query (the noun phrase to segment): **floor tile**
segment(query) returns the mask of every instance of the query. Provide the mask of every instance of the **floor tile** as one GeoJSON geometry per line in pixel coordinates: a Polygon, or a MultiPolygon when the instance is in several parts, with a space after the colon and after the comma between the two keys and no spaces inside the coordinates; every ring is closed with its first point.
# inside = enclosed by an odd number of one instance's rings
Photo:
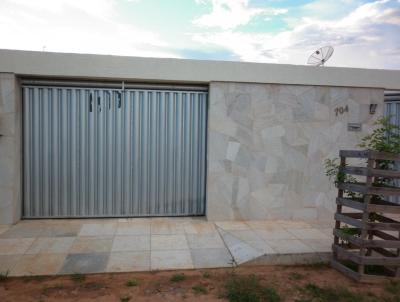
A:
{"type": "Polygon", "coordinates": [[[7,231],[10,227],[11,226],[5,225],[0,225],[0,234],[1,234],[7,231]]]}
{"type": "Polygon", "coordinates": [[[289,228],[293,229],[300,228],[304,229],[305,228],[312,228],[312,226],[311,224],[304,221],[288,220],[276,220],[275,222],[285,228],[289,228]]]}
{"type": "Polygon", "coordinates": [[[238,221],[221,221],[219,222],[215,222],[216,226],[224,230],[247,230],[250,228],[249,225],[244,222],[238,221]]]}
{"type": "Polygon", "coordinates": [[[116,235],[150,235],[151,225],[150,226],[150,221],[146,222],[129,222],[119,223],[117,227],[116,235]]]}
{"type": "Polygon", "coordinates": [[[131,236],[115,236],[113,242],[112,248],[112,252],[133,251],[149,251],[150,249],[150,235],[133,235],[131,236]]]}
{"type": "Polygon", "coordinates": [[[230,233],[230,234],[239,239],[243,241],[255,241],[262,240],[262,238],[253,230],[233,230],[228,232],[230,233]]]}
{"type": "Polygon", "coordinates": [[[61,225],[62,224],[56,224],[52,223],[54,224],[49,224],[44,227],[42,233],[39,235],[42,237],[72,237],[77,236],[81,228],[81,225],[77,224],[65,223],[61,225]]]}
{"type": "Polygon", "coordinates": [[[184,225],[184,229],[186,234],[191,234],[189,235],[196,234],[212,234],[217,233],[217,231],[213,222],[189,222],[184,225]]]}
{"type": "Polygon", "coordinates": [[[0,239],[0,255],[9,255],[20,254],[24,254],[32,244],[34,242],[34,238],[6,238],[4,239],[0,239]]]}
{"type": "Polygon", "coordinates": [[[77,253],[81,254],[82,253],[99,253],[110,252],[113,242],[113,238],[109,236],[107,237],[103,237],[97,236],[99,237],[77,237],[73,243],[70,252],[74,254],[77,253]]]}
{"type": "Polygon", "coordinates": [[[78,235],[81,236],[112,236],[116,233],[117,224],[113,223],[105,223],[99,224],[93,223],[91,224],[84,224],[81,229],[78,235]]]}
{"type": "Polygon", "coordinates": [[[244,222],[252,229],[261,229],[265,230],[280,229],[282,228],[282,225],[270,220],[250,220],[244,222]]]}
{"type": "Polygon", "coordinates": [[[49,238],[39,237],[34,241],[30,247],[26,252],[26,254],[36,254],[43,253],[41,254],[62,253],[68,253],[76,237],[63,237],[49,238]]]}
{"type": "Polygon", "coordinates": [[[287,231],[293,234],[296,238],[301,239],[320,239],[322,240],[330,238],[327,235],[320,231],[316,229],[311,228],[303,229],[290,229],[292,228],[286,230],[289,230],[287,231]]]}
{"type": "Polygon", "coordinates": [[[203,249],[218,248],[222,248],[226,247],[221,237],[218,233],[214,233],[210,234],[204,234],[186,235],[187,240],[189,245],[189,248],[194,249],[203,249]]]}
{"type": "Polygon", "coordinates": [[[320,253],[327,252],[331,252],[332,250],[333,239],[322,239],[324,240],[318,239],[306,239],[301,241],[303,242],[303,243],[313,249],[313,251],[320,253]]]}
{"type": "Polygon", "coordinates": [[[184,249],[189,249],[189,248],[185,235],[152,235],[151,238],[151,250],[169,250],[173,249],[177,250],[184,249]]]}
{"type": "Polygon", "coordinates": [[[79,273],[83,274],[88,273],[100,273],[105,271],[109,257],[109,253],[87,253],[83,254],[69,254],[66,258],[58,274],[74,274],[79,273]]]}
{"type": "Polygon", "coordinates": [[[277,253],[282,254],[287,254],[306,253],[313,253],[314,251],[311,247],[304,244],[301,240],[295,239],[287,240],[289,239],[272,239],[268,241],[267,240],[267,244],[271,246],[277,253]]]}
{"type": "Polygon", "coordinates": [[[61,268],[66,257],[66,254],[40,254],[36,255],[22,255],[17,263],[10,272],[11,276],[39,275],[55,275],[61,268]]]}
{"type": "Polygon", "coordinates": [[[151,270],[168,269],[189,269],[194,268],[192,260],[190,250],[151,250],[151,270]]]}
{"type": "Polygon", "coordinates": [[[212,249],[207,248],[205,249],[194,249],[190,250],[191,252],[194,268],[209,268],[228,267],[232,267],[233,263],[234,263],[231,255],[226,248],[218,248],[212,249]]]}
{"type": "Polygon", "coordinates": [[[328,236],[328,238],[333,238],[333,227],[331,228],[322,228],[318,230],[328,236]]]}
{"type": "Polygon", "coordinates": [[[265,253],[255,248],[243,241],[233,236],[228,232],[221,230],[221,235],[223,238],[226,245],[234,259],[237,264],[241,264],[262,256],[265,253]]]}
{"type": "Polygon", "coordinates": [[[22,256],[23,255],[0,255],[0,273],[3,274],[7,273],[9,274],[12,269],[17,263],[22,256]]]}
{"type": "Polygon", "coordinates": [[[141,251],[139,252],[114,252],[110,253],[110,255],[106,270],[108,272],[118,272],[141,271],[146,271],[150,270],[150,251],[141,251]]]}
{"type": "Polygon", "coordinates": [[[260,251],[264,254],[270,255],[271,254],[276,254],[276,252],[268,243],[263,240],[257,240],[255,241],[246,241],[247,244],[260,251]]]}
{"type": "Polygon", "coordinates": [[[154,235],[169,235],[184,234],[184,225],[182,222],[181,224],[173,222],[166,220],[166,221],[158,219],[155,219],[151,221],[151,234],[154,235]]]}
{"type": "Polygon", "coordinates": [[[268,230],[262,229],[264,230],[259,229],[255,230],[257,234],[258,235],[264,240],[267,242],[271,239],[296,239],[295,235],[282,228],[280,229],[272,229],[268,230]]]}
{"type": "Polygon", "coordinates": [[[17,224],[12,226],[7,230],[1,234],[0,233],[0,238],[32,238],[40,236],[40,235],[43,231],[44,227],[43,223],[30,223],[32,224],[26,223],[19,223],[17,224]]]}

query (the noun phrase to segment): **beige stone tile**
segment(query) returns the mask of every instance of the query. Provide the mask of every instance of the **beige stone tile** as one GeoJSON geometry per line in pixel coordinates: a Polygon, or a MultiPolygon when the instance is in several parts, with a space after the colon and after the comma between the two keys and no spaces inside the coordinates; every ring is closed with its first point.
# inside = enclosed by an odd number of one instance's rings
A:
{"type": "Polygon", "coordinates": [[[256,241],[261,240],[262,242],[262,238],[253,230],[232,230],[234,231],[229,231],[230,234],[239,239],[243,241],[256,241]]]}
{"type": "Polygon", "coordinates": [[[22,255],[0,255],[0,273],[4,274],[8,272],[9,274],[11,270],[16,264],[18,262],[22,255]]]}
{"type": "Polygon", "coordinates": [[[296,239],[272,239],[267,242],[269,246],[271,246],[277,253],[282,254],[289,254],[308,253],[314,253],[314,250],[309,246],[305,244],[300,240],[296,239]]]}
{"type": "Polygon", "coordinates": [[[172,221],[155,219],[151,221],[151,234],[154,235],[169,235],[184,234],[184,224],[186,223],[179,223],[172,221]]]}
{"type": "Polygon", "coordinates": [[[20,254],[24,254],[34,241],[34,238],[6,238],[4,239],[0,239],[0,255],[9,255],[20,254]]]}
{"type": "Polygon", "coordinates": [[[81,229],[78,235],[81,236],[113,236],[115,233],[117,228],[117,224],[115,223],[104,223],[100,224],[98,223],[86,224],[87,223],[83,224],[81,229]]]}
{"type": "Polygon", "coordinates": [[[23,255],[16,264],[10,272],[10,276],[38,275],[55,275],[61,268],[66,257],[66,254],[41,254],[37,255],[23,255]]]}
{"type": "Polygon", "coordinates": [[[226,248],[220,248],[212,249],[206,248],[208,249],[190,249],[194,266],[198,269],[201,268],[209,268],[228,267],[232,267],[233,261],[232,256],[226,248]]]}
{"type": "Polygon", "coordinates": [[[142,271],[146,271],[150,270],[150,251],[142,251],[138,252],[112,252],[109,258],[106,270],[108,272],[119,272],[142,271]]]}
{"type": "Polygon", "coordinates": [[[296,239],[296,237],[291,233],[282,228],[282,229],[261,230],[255,230],[258,235],[264,240],[267,242],[271,239],[296,239]]]}
{"type": "Polygon", "coordinates": [[[303,243],[308,246],[312,248],[314,251],[319,253],[330,252],[332,251],[333,238],[331,239],[308,239],[302,240],[303,243]]]}
{"type": "Polygon", "coordinates": [[[277,220],[276,223],[287,229],[294,229],[299,228],[303,229],[308,228],[312,228],[312,226],[311,224],[304,221],[290,220],[277,220]]]}
{"type": "Polygon", "coordinates": [[[224,230],[247,230],[250,228],[249,225],[244,222],[240,221],[217,221],[219,222],[215,222],[216,226],[224,230]]]}
{"type": "Polygon", "coordinates": [[[6,231],[11,227],[7,225],[0,225],[0,234],[4,233],[6,231]]]}
{"type": "Polygon", "coordinates": [[[132,235],[130,236],[115,236],[113,242],[112,248],[112,252],[133,251],[149,251],[150,249],[150,235],[132,235]]]}
{"type": "Polygon", "coordinates": [[[249,228],[255,229],[270,230],[277,229],[281,229],[282,227],[283,226],[274,221],[268,220],[249,220],[244,222],[251,227],[249,228]]]}
{"type": "Polygon", "coordinates": [[[150,221],[149,220],[145,222],[127,222],[119,223],[117,227],[116,234],[117,235],[150,235],[151,227],[150,221]]]}
{"type": "Polygon", "coordinates": [[[58,237],[54,238],[37,238],[26,252],[26,254],[43,254],[64,253],[68,253],[76,237],[58,237]]]}
{"type": "Polygon", "coordinates": [[[213,233],[211,234],[196,234],[190,235],[188,234],[186,235],[187,239],[190,249],[212,249],[222,248],[226,247],[222,239],[218,233],[213,233]]]}
{"type": "Polygon", "coordinates": [[[69,252],[72,253],[99,253],[110,252],[112,246],[113,240],[113,238],[109,236],[108,237],[104,236],[105,237],[77,237],[73,243],[71,248],[69,252]]]}
{"type": "Polygon", "coordinates": [[[318,230],[328,236],[328,238],[333,238],[333,229],[334,227],[330,228],[321,228],[318,230]]]}
{"type": "Polygon", "coordinates": [[[153,250],[151,252],[151,270],[170,269],[190,269],[195,268],[192,261],[191,254],[189,250],[153,250]]]}
{"type": "Polygon", "coordinates": [[[214,223],[210,222],[189,222],[184,225],[184,229],[186,234],[210,234],[217,233],[214,223]]]}
{"type": "Polygon", "coordinates": [[[51,222],[52,223],[46,223],[43,227],[43,229],[40,235],[40,237],[72,237],[77,236],[81,228],[81,224],[75,224],[65,223],[63,224],[51,222]]]}
{"type": "Polygon", "coordinates": [[[316,229],[309,228],[305,229],[296,229],[288,228],[287,230],[294,235],[299,239],[318,239],[322,240],[330,238],[326,235],[326,234],[316,229]]]}
{"type": "Polygon", "coordinates": [[[255,240],[253,241],[249,240],[251,241],[246,241],[247,244],[260,251],[264,254],[270,255],[271,254],[275,254],[276,252],[269,244],[262,240],[255,240]]]}
{"type": "Polygon", "coordinates": [[[185,235],[152,235],[151,238],[151,250],[170,250],[175,249],[173,250],[189,249],[189,248],[185,235]]]}

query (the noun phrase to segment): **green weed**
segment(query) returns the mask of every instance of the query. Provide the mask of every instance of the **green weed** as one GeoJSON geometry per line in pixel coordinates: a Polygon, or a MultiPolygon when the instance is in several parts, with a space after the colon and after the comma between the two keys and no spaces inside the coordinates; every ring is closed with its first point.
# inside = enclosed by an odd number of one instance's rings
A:
{"type": "Polygon", "coordinates": [[[182,274],[177,274],[173,275],[170,279],[171,282],[181,282],[185,280],[186,278],[186,276],[185,275],[181,273],[182,274]]]}
{"type": "Polygon", "coordinates": [[[139,285],[139,280],[135,279],[131,279],[126,282],[126,286],[130,287],[134,287],[139,285]]]}
{"type": "Polygon", "coordinates": [[[192,289],[193,290],[195,294],[207,294],[208,292],[207,288],[201,285],[195,285],[197,286],[193,286],[192,289]]]}

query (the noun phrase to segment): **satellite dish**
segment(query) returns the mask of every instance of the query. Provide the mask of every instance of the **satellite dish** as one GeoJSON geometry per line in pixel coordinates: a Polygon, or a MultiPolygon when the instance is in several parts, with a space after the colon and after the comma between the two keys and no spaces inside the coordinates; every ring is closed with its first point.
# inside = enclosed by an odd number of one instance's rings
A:
{"type": "Polygon", "coordinates": [[[323,66],[326,61],[331,57],[334,51],[333,47],[331,46],[325,46],[317,50],[312,54],[310,56],[308,59],[307,64],[315,66],[323,66]]]}

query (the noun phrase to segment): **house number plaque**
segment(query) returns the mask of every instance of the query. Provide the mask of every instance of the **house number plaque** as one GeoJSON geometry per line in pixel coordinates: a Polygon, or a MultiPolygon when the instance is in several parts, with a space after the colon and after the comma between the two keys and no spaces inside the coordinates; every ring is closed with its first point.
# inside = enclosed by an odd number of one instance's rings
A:
{"type": "Polygon", "coordinates": [[[344,106],[343,108],[343,106],[337,107],[334,109],[336,116],[344,114],[345,112],[349,112],[348,105],[344,106]]]}

